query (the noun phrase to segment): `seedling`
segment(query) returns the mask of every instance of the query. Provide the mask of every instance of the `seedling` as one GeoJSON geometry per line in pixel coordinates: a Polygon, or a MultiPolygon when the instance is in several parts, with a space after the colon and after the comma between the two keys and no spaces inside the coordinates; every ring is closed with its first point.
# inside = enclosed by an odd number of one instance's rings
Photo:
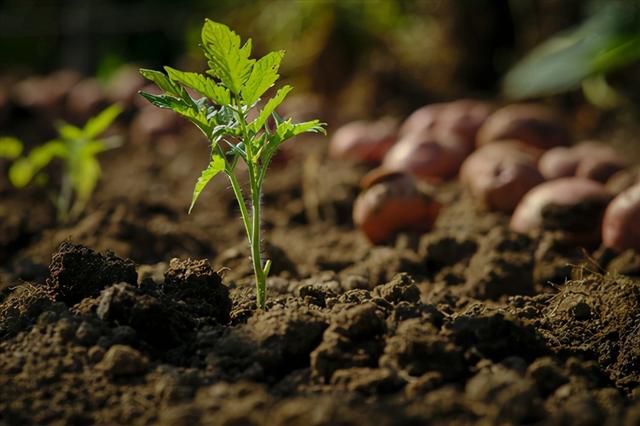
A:
{"type": "Polygon", "coordinates": [[[60,192],[55,201],[59,221],[66,222],[71,219],[77,218],[84,209],[94,190],[101,174],[101,169],[96,156],[100,153],[119,146],[119,138],[97,139],[103,133],[121,112],[120,106],[113,105],[88,121],[83,129],[67,123],[60,123],[57,129],[59,137],[33,149],[25,156],[20,156],[22,149],[22,144],[15,138],[3,138],[0,155],[11,157],[15,160],[9,170],[9,179],[16,188],[23,188],[37,177],[43,177],[42,169],[56,158],[61,159],[64,163],[64,167],[60,192]]]}
{"type": "Polygon", "coordinates": [[[206,19],[202,31],[202,47],[209,66],[206,75],[164,67],[167,74],[153,70],[141,69],[141,74],[156,84],[164,93],[160,95],[139,92],[142,96],[158,107],[172,110],[190,121],[202,131],[209,141],[211,149],[208,165],[196,182],[189,211],[190,213],[202,191],[215,175],[223,171],[228,177],[237,200],[251,250],[251,256],[255,277],[257,306],[264,309],[266,298],[266,281],[271,264],[270,260],[263,261],[261,254],[261,221],[260,204],[262,189],[268,167],[279,146],[285,141],[302,133],[324,133],[324,124],[316,120],[294,124],[291,119],[284,120],[275,111],[291,90],[291,86],[285,85],[257,111],[256,117],[250,120],[249,113],[257,108],[262,96],[279,78],[278,70],[285,51],[271,52],[259,59],[251,59],[251,38],[242,45],[240,37],[226,26],[206,19]],[[237,175],[237,166],[240,159],[247,165],[250,199],[246,200],[237,175]],[[204,97],[192,98],[186,88],[196,91],[204,97]]]}

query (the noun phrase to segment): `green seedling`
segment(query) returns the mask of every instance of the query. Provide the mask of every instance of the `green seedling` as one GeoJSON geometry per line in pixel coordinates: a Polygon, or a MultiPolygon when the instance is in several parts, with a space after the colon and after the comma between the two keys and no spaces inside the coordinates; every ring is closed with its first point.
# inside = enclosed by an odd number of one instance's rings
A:
{"type": "Polygon", "coordinates": [[[324,124],[316,120],[294,124],[291,119],[283,119],[275,111],[293,88],[286,85],[280,88],[275,95],[259,107],[260,100],[279,78],[278,70],[285,51],[271,52],[259,59],[250,59],[252,44],[250,39],[242,45],[240,37],[226,26],[206,19],[201,34],[203,51],[208,63],[207,75],[165,67],[166,74],[157,71],[142,69],[140,74],[153,82],[164,92],[160,96],[142,92],[142,96],[158,107],[172,110],[192,122],[208,139],[211,149],[208,165],[196,182],[189,211],[190,213],[204,188],[217,173],[224,172],[228,177],[239,207],[251,250],[251,256],[255,277],[257,306],[264,309],[266,298],[266,281],[271,264],[270,260],[263,261],[261,254],[261,221],[260,204],[262,189],[269,164],[283,142],[304,132],[324,133],[324,124]],[[241,160],[247,165],[250,199],[246,200],[238,178],[237,164],[241,160]],[[203,96],[193,99],[188,92],[187,87],[203,96]],[[254,109],[258,110],[252,120],[249,114],[254,109]]]}
{"type": "Polygon", "coordinates": [[[0,143],[0,154],[15,160],[9,169],[9,178],[12,184],[18,188],[24,187],[37,178],[43,176],[42,170],[56,158],[63,161],[64,166],[60,191],[55,200],[58,220],[64,222],[77,218],[84,209],[96,186],[101,174],[101,168],[96,156],[100,153],[120,146],[119,138],[115,137],[103,139],[98,138],[111,124],[122,111],[118,105],[113,105],[88,121],[84,127],[80,128],[67,123],[60,123],[57,128],[59,137],[33,149],[26,156],[19,156],[22,152],[22,144],[15,138],[1,138],[0,143]]]}

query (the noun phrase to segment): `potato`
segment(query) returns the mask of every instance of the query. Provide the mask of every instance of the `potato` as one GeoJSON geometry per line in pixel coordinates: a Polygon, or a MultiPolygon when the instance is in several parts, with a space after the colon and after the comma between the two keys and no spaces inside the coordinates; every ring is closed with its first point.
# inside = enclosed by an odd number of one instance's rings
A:
{"type": "Polygon", "coordinates": [[[541,157],[538,164],[538,169],[545,179],[550,180],[565,177],[574,176],[580,162],[580,158],[576,155],[575,151],[568,147],[555,147],[545,152],[541,157]]]}
{"type": "Polygon", "coordinates": [[[444,108],[446,104],[444,103],[436,103],[424,106],[416,110],[406,118],[404,122],[401,125],[399,129],[398,135],[401,139],[411,135],[420,134],[433,130],[438,117],[440,113],[444,108]]]}
{"type": "Polygon", "coordinates": [[[536,230],[543,230],[561,231],[572,238],[575,242],[583,244],[592,244],[599,240],[602,217],[605,209],[612,196],[605,186],[597,182],[585,178],[567,177],[546,182],[537,186],[527,193],[518,205],[511,219],[510,224],[511,229],[517,232],[525,233],[536,230]]]}
{"type": "Polygon", "coordinates": [[[401,231],[424,232],[431,230],[442,206],[437,202],[420,187],[412,177],[407,174],[398,172],[389,172],[382,169],[376,169],[363,179],[363,190],[355,201],[353,211],[353,220],[356,225],[372,243],[377,244],[388,241],[397,233],[401,231]]]}
{"type": "Polygon", "coordinates": [[[129,139],[132,143],[146,144],[155,140],[163,136],[177,133],[183,123],[182,119],[176,114],[169,110],[156,108],[150,105],[139,110],[131,123],[129,139]]]}
{"type": "Polygon", "coordinates": [[[466,143],[472,148],[475,144],[476,133],[482,124],[490,114],[490,109],[489,105],[483,102],[469,99],[465,99],[446,103],[441,103],[428,105],[417,110],[408,117],[400,128],[399,137],[402,138],[412,135],[429,133],[444,134],[452,133],[466,143]]]}
{"type": "Polygon", "coordinates": [[[469,189],[471,193],[480,203],[483,207],[493,211],[511,212],[526,193],[534,187],[542,183],[544,179],[536,167],[536,157],[530,153],[521,149],[518,143],[503,142],[505,143],[491,144],[482,147],[470,155],[463,164],[460,171],[460,179],[469,189]]]}
{"type": "Polygon", "coordinates": [[[347,159],[360,163],[376,164],[380,162],[386,153],[397,140],[397,120],[387,117],[374,122],[366,121],[354,121],[346,124],[339,128],[334,134],[330,142],[329,149],[329,153],[332,157],[347,159]]]}
{"type": "Polygon", "coordinates": [[[58,116],[58,109],[62,104],[69,91],[80,81],[81,77],[77,72],[69,70],[61,70],[44,77],[30,77],[18,83],[13,90],[13,98],[18,105],[27,109],[40,110],[58,116]]]}
{"type": "Polygon", "coordinates": [[[606,183],[607,188],[614,194],[618,194],[636,184],[636,183],[640,183],[640,166],[635,166],[617,172],[608,179],[606,183]]]}
{"type": "Polygon", "coordinates": [[[137,67],[127,65],[119,68],[110,79],[107,85],[107,97],[111,103],[119,103],[123,108],[128,109],[133,106],[137,98],[139,98],[138,91],[143,89],[146,84],[146,80],[141,75],[137,67]]]}
{"type": "Polygon", "coordinates": [[[459,100],[447,104],[440,114],[436,126],[436,131],[451,131],[454,135],[460,137],[472,150],[475,146],[475,141],[478,131],[491,113],[491,109],[489,105],[483,102],[472,100],[459,100]]]}
{"type": "Polygon", "coordinates": [[[90,78],[82,80],[72,88],[67,97],[66,102],[66,108],[69,115],[80,122],[84,122],[90,118],[108,105],[108,101],[101,84],[97,79],[90,78]]]}
{"type": "Polygon", "coordinates": [[[602,236],[603,246],[622,251],[632,249],[640,252],[640,184],[636,184],[623,191],[614,198],[606,209],[603,221],[602,232],[602,236]]]}
{"type": "Polygon", "coordinates": [[[495,141],[504,140],[519,140],[526,144],[545,150],[558,146],[567,145],[571,142],[568,132],[561,120],[554,112],[540,105],[530,104],[514,104],[502,108],[490,115],[478,131],[476,141],[477,146],[482,146],[495,141]]]}
{"type": "Polygon", "coordinates": [[[392,147],[384,158],[383,167],[388,170],[405,172],[409,173],[422,180],[435,182],[450,179],[456,176],[462,163],[469,153],[467,145],[459,139],[452,136],[448,137],[438,136],[431,134],[413,135],[405,138],[392,147]]]}
{"type": "Polygon", "coordinates": [[[601,182],[605,182],[610,176],[626,167],[628,163],[614,150],[607,145],[596,141],[584,141],[572,147],[558,147],[548,150],[541,158],[539,164],[539,170],[546,179],[553,179],[561,177],[574,176],[583,177],[601,182]]]}

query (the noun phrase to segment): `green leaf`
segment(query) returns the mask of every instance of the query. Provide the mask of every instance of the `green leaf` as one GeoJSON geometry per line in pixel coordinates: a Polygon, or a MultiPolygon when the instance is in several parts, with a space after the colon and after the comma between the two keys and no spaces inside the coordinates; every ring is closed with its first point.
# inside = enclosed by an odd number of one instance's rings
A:
{"type": "Polygon", "coordinates": [[[68,154],[67,146],[61,141],[57,140],[53,140],[43,145],[35,148],[30,152],[28,156],[19,159],[13,163],[9,170],[9,178],[11,182],[15,187],[20,188],[25,186],[32,180],[34,176],[50,163],[53,157],[66,158],[68,154]]]}
{"type": "Polygon", "coordinates": [[[106,139],[89,141],[88,143],[83,146],[82,150],[83,154],[90,155],[96,155],[103,152],[120,147],[121,145],[121,137],[111,137],[106,139]]]}
{"type": "Polygon", "coordinates": [[[555,35],[537,47],[511,69],[504,79],[503,90],[505,95],[513,99],[521,99],[554,94],[578,88],[584,80],[599,74],[606,73],[640,59],[640,21],[633,11],[633,7],[628,8],[622,3],[612,2],[575,29],[555,35]]]}
{"type": "Polygon", "coordinates": [[[170,79],[194,90],[205,96],[218,105],[228,105],[230,102],[230,94],[228,89],[217,84],[212,80],[203,75],[197,73],[180,71],[167,66],[164,66],[170,79]]]}
{"type": "Polygon", "coordinates": [[[303,133],[317,133],[326,134],[326,130],[324,128],[325,124],[320,122],[319,120],[315,120],[294,124],[289,119],[278,126],[276,130],[276,135],[283,141],[303,133]]]}
{"type": "Polygon", "coordinates": [[[63,141],[57,140],[52,140],[41,146],[34,148],[29,154],[27,158],[34,166],[38,171],[50,163],[54,157],[63,158],[67,158],[69,154],[68,147],[63,141]]]}
{"type": "Polygon", "coordinates": [[[64,122],[60,122],[57,126],[57,130],[62,139],[71,141],[74,140],[81,140],[85,138],[83,130],[73,125],[64,122]]]}
{"type": "Polygon", "coordinates": [[[180,93],[178,89],[174,83],[164,74],[158,71],[146,69],[140,69],[140,72],[143,77],[153,82],[161,89],[165,92],[175,97],[180,97],[180,93]]]}
{"type": "Polygon", "coordinates": [[[109,127],[122,111],[122,109],[119,105],[115,104],[105,109],[97,115],[89,119],[83,129],[84,136],[88,139],[93,139],[105,131],[109,127]]]}
{"type": "Polygon", "coordinates": [[[220,172],[225,169],[225,162],[224,158],[216,154],[213,154],[210,162],[207,168],[203,171],[201,175],[198,179],[193,192],[192,201],[189,210],[190,214],[195,204],[201,193],[212,178],[220,172]]]}
{"type": "Polygon", "coordinates": [[[199,110],[195,103],[188,103],[183,100],[167,95],[154,95],[144,92],[139,92],[141,96],[142,96],[155,106],[165,109],[169,109],[188,119],[196,125],[207,135],[210,127],[204,110],[199,110]]]}
{"type": "Polygon", "coordinates": [[[277,91],[276,95],[268,101],[264,107],[261,111],[259,115],[250,125],[253,132],[256,133],[263,127],[269,117],[275,110],[284,100],[293,88],[289,85],[285,85],[277,91]]]}
{"type": "Polygon", "coordinates": [[[92,155],[86,154],[81,156],[73,162],[71,169],[71,180],[78,199],[85,201],[89,199],[95,188],[100,177],[101,169],[98,160],[92,155]]]}
{"type": "Polygon", "coordinates": [[[19,157],[23,150],[23,143],[16,138],[12,137],[0,137],[0,157],[11,159],[15,159],[19,157]]]}
{"type": "Polygon", "coordinates": [[[241,48],[241,41],[239,36],[225,25],[206,19],[202,31],[202,44],[210,69],[208,73],[221,81],[223,85],[236,95],[240,94],[243,85],[250,76],[255,60],[249,59],[252,46],[250,38],[241,48]]]}
{"type": "Polygon", "coordinates": [[[9,179],[13,186],[17,188],[21,188],[27,185],[32,179],[35,174],[33,167],[31,163],[27,158],[20,158],[12,164],[9,170],[9,179]]]}
{"type": "Polygon", "coordinates": [[[251,73],[242,90],[242,98],[247,105],[252,105],[278,80],[279,76],[278,71],[280,63],[285,53],[283,50],[269,53],[257,61],[254,65],[251,73]]]}

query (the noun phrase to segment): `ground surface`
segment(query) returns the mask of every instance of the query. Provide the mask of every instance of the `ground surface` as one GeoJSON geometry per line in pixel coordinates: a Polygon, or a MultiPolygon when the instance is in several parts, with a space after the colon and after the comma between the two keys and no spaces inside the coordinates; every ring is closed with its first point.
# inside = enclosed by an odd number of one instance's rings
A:
{"type": "Polygon", "coordinates": [[[466,193],[453,182],[436,189],[446,206],[433,232],[424,236],[400,235],[394,245],[373,247],[352,226],[349,213],[364,169],[324,159],[326,139],[298,140],[273,168],[264,194],[266,255],[273,259],[266,312],[255,309],[248,251],[234,201],[222,176],[211,184],[191,216],[185,215],[193,185],[207,154],[207,145],[189,130],[180,129],[148,143],[135,142],[105,156],[103,181],[87,213],[76,223],[56,227],[52,212],[41,189],[19,194],[1,183],[0,217],[0,424],[325,425],[521,424],[640,425],[640,259],[636,253],[613,254],[595,247],[585,251],[565,245],[560,235],[520,236],[507,231],[506,217],[480,212],[466,193]]]}

